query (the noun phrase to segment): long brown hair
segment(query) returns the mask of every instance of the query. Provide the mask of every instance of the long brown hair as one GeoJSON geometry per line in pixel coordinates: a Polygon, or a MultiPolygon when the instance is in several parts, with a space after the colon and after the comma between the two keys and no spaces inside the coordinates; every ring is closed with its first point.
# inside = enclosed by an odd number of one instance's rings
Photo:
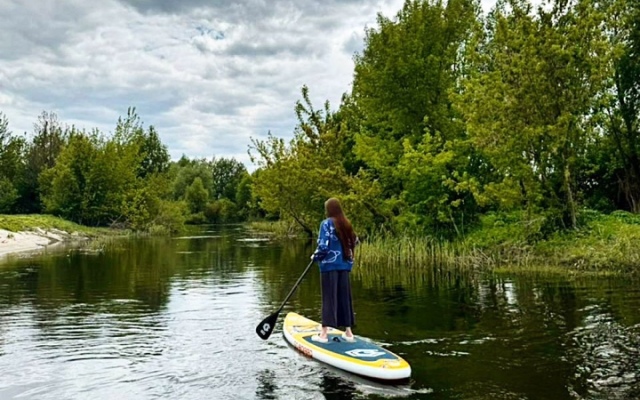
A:
{"type": "Polygon", "coordinates": [[[343,260],[353,260],[354,256],[354,250],[356,242],[356,237],[351,223],[348,218],[344,214],[342,208],[338,199],[334,198],[330,198],[325,203],[326,216],[332,219],[336,229],[336,233],[343,249],[343,260]]]}

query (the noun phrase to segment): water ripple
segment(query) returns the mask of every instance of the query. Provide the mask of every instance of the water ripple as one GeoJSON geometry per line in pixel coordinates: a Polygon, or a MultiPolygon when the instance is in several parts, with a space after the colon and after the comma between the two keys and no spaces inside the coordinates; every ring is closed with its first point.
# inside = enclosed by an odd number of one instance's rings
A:
{"type": "Polygon", "coordinates": [[[626,327],[615,321],[611,316],[595,307],[585,310],[593,313],[585,318],[586,324],[570,333],[568,338],[571,346],[570,355],[576,365],[574,378],[572,384],[572,390],[576,398],[580,397],[579,392],[586,392],[588,396],[593,398],[622,399],[634,399],[640,397],[640,324],[626,327]]]}

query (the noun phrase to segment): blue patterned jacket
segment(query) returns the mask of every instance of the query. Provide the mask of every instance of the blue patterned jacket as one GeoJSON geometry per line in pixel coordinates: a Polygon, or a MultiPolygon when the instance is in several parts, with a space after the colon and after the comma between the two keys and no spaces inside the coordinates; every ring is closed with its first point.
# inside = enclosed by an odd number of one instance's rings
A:
{"type": "MultiPolygon", "coordinates": [[[[321,222],[317,243],[317,247],[313,255],[313,259],[319,262],[320,271],[325,272],[337,270],[342,270],[351,271],[353,264],[353,260],[344,260],[342,254],[343,251],[342,246],[336,234],[335,226],[331,218],[327,218],[321,222]]],[[[355,243],[358,243],[357,238],[355,243]]]]}

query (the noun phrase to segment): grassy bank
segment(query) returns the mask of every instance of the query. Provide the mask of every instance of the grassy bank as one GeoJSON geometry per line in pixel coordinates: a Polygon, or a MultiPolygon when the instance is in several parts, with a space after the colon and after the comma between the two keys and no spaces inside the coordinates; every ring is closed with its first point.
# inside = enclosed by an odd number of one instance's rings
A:
{"type": "MultiPolygon", "coordinates": [[[[480,225],[462,239],[451,242],[442,242],[429,237],[403,236],[373,236],[363,241],[356,253],[358,264],[365,269],[383,268],[387,271],[430,268],[445,269],[463,269],[471,271],[498,271],[528,273],[589,273],[602,275],[617,274],[640,274],[640,216],[620,211],[607,215],[590,211],[582,211],[580,229],[557,232],[544,232],[544,219],[527,219],[521,214],[490,214],[482,217],[480,225]]],[[[301,233],[284,222],[252,223],[252,229],[270,233],[277,237],[287,237],[301,233]]]]}
{"type": "Polygon", "coordinates": [[[624,273],[640,274],[640,217],[626,212],[617,212],[612,214],[584,213],[580,229],[550,233],[544,237],[536,225],[540,221],[526,221],[511,217],[507,218],[491,215],[484,217],[480,227],[463,239],[455,242],[441,242],[426,238],[372,238],[364,242],[358,252],[358,261],[364,268],[376,268],[377,266],[411,268],[437,267],[475,270],[521,272],[584,272],[601,274],[624,273]]]}
{"type": "Polygon", "coordinates": [[[76,232],[84,236],[93,237],[117,234],[122,233],[108,228],[97,228],[80,225],[51,215],[35,214],[27,215],[0,215],[0,229],[16,232],[33,230],[39,228],[46,230],[55,229],[64,231],[70,234],[76,232]]]}
{"type": "Polygon", "coordinates": [[[600,215],[594,214],[588,217],[584,228],[574,232],[558,233],[543,241],[539,241],[532,249],[537,258],[553,260],[555,264],[565,267],[580,270],[626,272],[640,273],[640,216],[624,212],[616,212],[610,215],[600,215]]]}

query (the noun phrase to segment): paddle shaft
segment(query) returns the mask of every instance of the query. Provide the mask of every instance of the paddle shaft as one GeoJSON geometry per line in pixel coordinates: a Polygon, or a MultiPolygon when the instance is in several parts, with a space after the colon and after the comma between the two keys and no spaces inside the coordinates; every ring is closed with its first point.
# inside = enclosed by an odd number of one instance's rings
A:
{"type": "Polygon", "coordinates": [[[297,288],[312,266],[315,260],[311,260],[310,262],[296,282],[282,303],[280,307],[277,311],[276,313],[280,313],[286,304],[287,302],[294,293],[297,288]]]}
{"type": "Polygon", "coordinates": [[[279,314],[282,310],[287,302],[293,294],[315,261],[312,260],[306,268],[286,297],[283,302],[279,309],[266,318],[257,325],[256,329],[256,333],[264,340],[268,339],[271,334],[272,333],[278,318],[279,314]]]}

